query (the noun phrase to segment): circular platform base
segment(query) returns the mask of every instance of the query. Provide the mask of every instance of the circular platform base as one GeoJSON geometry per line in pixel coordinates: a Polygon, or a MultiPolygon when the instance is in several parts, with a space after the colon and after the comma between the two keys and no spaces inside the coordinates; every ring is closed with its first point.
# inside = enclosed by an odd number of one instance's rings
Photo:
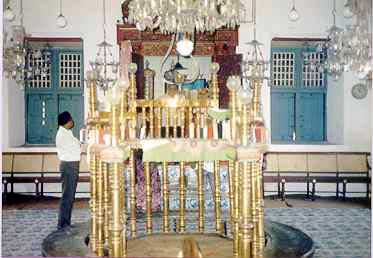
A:
{"type": "MultiPolygon", "coordinates": [[[[216,234],[181,234],[171,233],[169,234],[154,234],[133,239],[130,239],[127,243],[127,257],[177,257],[182,247],[183,241],[186,237],[194,239],[198,243],[203,257],[232,257],[232,248],[233,240],[216,234]]],[[[267,237],[267,243],[264,257],[269,258],[275,257],[280,258],[312,257],[314,249],[312,239],[298,229],[282,224],[270,221],[265,221],[265,229],[267,237]]],[[[93,255],[87,246],[89,229],[88,223],[81,223],[72,228],[51,233],[48,237],[44,239],[42,246],[42,256],[92,256],[93,255]]]]}

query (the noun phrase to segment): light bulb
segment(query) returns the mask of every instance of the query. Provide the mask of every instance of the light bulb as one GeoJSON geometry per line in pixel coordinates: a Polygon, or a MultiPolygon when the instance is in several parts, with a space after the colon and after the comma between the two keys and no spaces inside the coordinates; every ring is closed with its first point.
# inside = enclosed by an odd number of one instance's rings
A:
{"type": "Polygon", "coordinates": [[[299,19],[299,14],[297,10],[296,11],[295,7],[294,5],[289,13],[288,18],[289,16],[290,21],[295,22],[299,19]]]}
{"type": "Polygon", "coordinates": [[[180,55],[184,56],[190,56],[192,54],[193,50],[193,42],[191,40],[187,39],[183,39],[183,40],[178,41],[176,45],[176,49],[180,55]]]}
{"type": "Polygon", "coordinates": [[[238,91],[238,95],[243,105],[244,104],[249,104],[251,102],[252,98],[252,93],[250,89],[246,88],[242,88],[238,91]]]}
{"type": "Polygon", "coordinates": [[[9,5],[4,12],[4,16],[5,20],[10,22],[14,20],[15,16],[15,15],[9,5]]]}
{"type": "Polygon", "coordinates": [[[348,0],[344,6],[343,15],[344,17],[348,19],[349,18],[351,18],[354,14],[351,9],[351,4],[349,0],[348,0]]]}
{"type": "Polygon", "coordinates": [[[57,18],[56,23],[59,28],[65,28],[67,24],[67,20],[66,19],[62,14],[62,12],[57,18]]]}

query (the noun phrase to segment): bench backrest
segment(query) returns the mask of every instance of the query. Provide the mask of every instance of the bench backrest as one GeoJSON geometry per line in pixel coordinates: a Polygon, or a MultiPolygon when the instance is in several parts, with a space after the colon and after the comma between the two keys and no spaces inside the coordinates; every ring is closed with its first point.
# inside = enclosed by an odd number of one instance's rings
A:
{"type": "Polygon", "coordinates": [[[311,172],[320,173],[345,172],[354,173],[352,172],[361,173],[368,172],[367,157],[369,153],[298,153],[266,153],[266,171],[275,172],[311,172]]]}

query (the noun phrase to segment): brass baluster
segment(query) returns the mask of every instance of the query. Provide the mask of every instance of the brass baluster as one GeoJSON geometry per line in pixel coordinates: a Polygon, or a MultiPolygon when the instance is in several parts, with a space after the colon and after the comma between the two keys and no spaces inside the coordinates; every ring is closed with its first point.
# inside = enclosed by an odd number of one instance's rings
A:
{"type": "Polygon", "coordinates": [[[102,163],[103,186],[103,196],[104,216],[104,236],[105,244],[108,244],[109,242],[109,225],[110,211],[110,207],[109,190],[110,192],[109,185],[109,175],[107,167],[107,163],[102,163]]]}
{"type": "Polygon", "coordinates": [[[262,181],[262,163],[260,162],[256,162],[255,164],[255,168],[257,172],[257,176],[256,181],[257,179],[257,214],[258,220],[257,218],[258,236],[258,257],[263,257],[264,253],[265,243],[264,220],[264,208],[263,191],[262,186],[263,188],[262,181]]]}
{"type": "Polygon", "coordinates": [[[185,231],[185,202],[186,197],[185,180],[185,164],[182,160],[180,163],[180,179],[179,177],[180,183],[180,194],[179,192],[180,198],[179,196],[180,202],[180,208],[179,227],[179,231],[180,233],[184,233],[185,231]]]}
{"type": "Polygon", "coordinates": [[[251,208],[251,193],[252,195],[251,186],[251,178],[249,164],[246,160],[243,163],[243,170],[241,174],[242,178],[239,182],[241,186],[241,194],[240,207],[241,205],[240,214],[241,217],[239,226],[240,230],[240,234],[239,253],[238,257],[247,258],[251,257],[251,247],[253,230],[253,226],[251,208]]]}
{"type": "Polygon", "coordinates": [[[194,107],[190,106],[188,108],[188,136],[191,140],[191,138],[195,138],[194,130],[195,128],[195,123],[193,123],[193,108],[194,107]]]}
{"type": "Polygon", "coordinates": [[[169,191],[168,168],[168,164],[167,162],[163,162],[163,180],[162,184],[163,196],[163,232],[165,232],[166,233],[170,231],[169,224],[169,191]]]}
{"type": "Polygon", "coordinates": [[[154,108],[152,104],[150,107],[150,129],[149,127],[150,133],[149,132],[150,138],[154,138],[154,108]]]}
{"type": "Polygon", "coordinates": [[[161,132],[162,124],[162,111],[161,107],[158,107],[157,110],[158,117],[157,118],[157,122],[158,120],[157,124],[158,132],[157,136],[160,138],[162,138],[161,132]]]}
{"type": "Polygon", "coordinates": [[[142,127],[144,131],[144,138],[148,138],[146,136],[146,117],[147,119],[146,114],[146,106],[143,106],[142,109],[142,127]]]}
{"type": "Polygon", "coordinates": [[[170,109],[167,107],[164,108],[165,112],[166,123],[165,126],[166,127],[165,129],[166,133],[165,131],[165,137],[168,138],[169,138],[169,134],[170,122],[170,109]]]}
{"type": "Polygon", "coordinates": [[[177,134],[178,118],[178,108],[174,108],[173,111],[174,115],[173,120],[173,138],[177,138],[177,134]]]}
{"type": "Polygon", "coordinates": [[[234,210],[233,212],[234,220],[233,225],[234,231],[234,235],[233,240],[234,238],[233,250],[233,254],[236,258],[238,256],[239,248],[239,218],[240,212],[239,214],[240,196],[239,180],[240,178],[240,163],[236,161],[234,163],[233,179],[234,199],[233,206],[234,210]]]}
{"type": "Polygon", "coordinates": [[[91,222],[90,239],[90,243],[92,251],[96,253],[97,249],[97,202],[96,204],[97,196],[96,184],[97,166],[97,160],[96,153],[92,152],[90,156],[90,189],[91,197],[90,201],[91,217],[91,222]]]}
{"type": "Polygon", "coordinates": [[[214,171],[215,191],[215,211],[216,227],[216,231],[220,233],[222,233],[221,210],[221,193],[220,174],[220,162],[218,161],[214,161],[214,171]]]}
{"type": "Polygon", "coordinates": [[[104,254],[103,250],[104,246],[104,216],[103,195],[103,167],[104,165],[100,158],[96,161],[98,162],[98,167],[96,177],[96,187],[97,195],[96,200],[97,200],[96,204],[97,210],[97,239],[96,252],[98,256],[103,256],[104,254]]]}
{"type": "Polygon", "coordinates": [[[181,113],[181,120],[180,125],[181,123],[180,127],[181,125],[181,138],[184,138],[185,136],[185,109],[183,106],[181,109],[180,107],[181,113]]]}
{"type": "Polygon", "coordinates": [[[229,189],[229,199],[230,217],[231,225],[232,225],[230,229],[232,235],[234,232],[234,192],[234,161],[229,161],[228,164],[228,177],[229,183],[228,181],[229,189]]]}
{"type": "Polygon", "coordinates": [[[198,108],[196,115],[196,121],[195,125],[196,131],[195,138],[199,139],[200,138],[201,138],[200,132],[201,116],[199,111],[200,111],[198,108]]]}
{"type": "Polygon", "coordinates": [[[205,232],[204,231],[204,212],[205,208],[204,191],[204,183],[203,164],[204,163],[203,161],[199,161],[197,164],[198,168],[197,166],[198,172],[197,170],[198,176],[197,174],[198,194],[198,198],[199,208],[198,212],[199,216],[198,231],[201,233],[205,232]]]}
{"type": "Polygon", "coordinates": [[[146,187],[146,232],[149,234],[153,233],[152,232],[152,192],[151,183],[150,166],[149,162],[144,162],[145,181],[146,187]]]}
{"type": "Polygon", "coordinates": [[[124,222],[122,206],[121,201],[124,194],[124,190],[121,186],[121,181],[120,177],[124,175],[120,169],[120,163],[111,163],[110,166],[110,171],[112,175],[111,195],[112,199],[112,223],[109,230],[111,235],[112,245],[109,251],[109,257],[123,257],[125,254],[125,250],[123,245],[124,241],[125,234],[123,234],[124,227],[123,226],[124,222]]]}
{"type": "Polygon", "coordinates": [[[253,257],[257,257],[258,247],[258,227],[257,208],[257,192],[256,179],[257,175],[256,172],[257,172],[252,161],[248,165],[251,176],[251,212],[253,228],[252,249],[252,255],[253,257]]]}
{"type": "Polygon", "coordinates": [[[136,228],[136,167],[134,153],[134,149],[131,149],[130,152],[129,161],[130,181],[130,205],[131,215],[130,219],[131,227],[130,225],[131,231],[131,237],[136,237],[136,233],[137,229],[136,228]]]}

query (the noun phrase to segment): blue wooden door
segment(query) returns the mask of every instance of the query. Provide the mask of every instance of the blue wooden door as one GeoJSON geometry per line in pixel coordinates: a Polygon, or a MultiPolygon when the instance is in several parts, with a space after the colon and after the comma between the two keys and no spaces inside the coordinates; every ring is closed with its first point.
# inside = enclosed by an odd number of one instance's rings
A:
{"type": "Polygon", "coordinates": [[[295,127],[294,115],[295,109],[294,111],[295,105],[295,94],[290,92],[272,92],[271,97],[271,133],[272,141],[293,141],[293,135],[295,127]]]}
{"type": "Polygon", "coordinates": [[[60,94],[58,97],[58,113],[63,113],[61,112],[67,111],[72,115],[75,125],[73,129],[73,133],[75,137],[79,138],[79,132],[80,130],[83,126],[84,119],[83,100],[84,102],[83,97],[82,95],[74,94],[60,94]]]}
{"type": "Polygon", "coordinates": [[[26,143],[31,144],[53,144],[55,140],[54,135],[56,134],[57,126],[57,120],[54,95],[50,94],[28,94],[27,97],[27,139],[26,143]]]}
{"type": "Polygon", "coordinates": [[[317,92],[307,93],[297,93],[296,109],[297,109],[296,115],[297,125],[296,131],[297,141],[324,141],[325,119],[324,107],[325,103],[325,94],[322,92],[317,92]]]}

